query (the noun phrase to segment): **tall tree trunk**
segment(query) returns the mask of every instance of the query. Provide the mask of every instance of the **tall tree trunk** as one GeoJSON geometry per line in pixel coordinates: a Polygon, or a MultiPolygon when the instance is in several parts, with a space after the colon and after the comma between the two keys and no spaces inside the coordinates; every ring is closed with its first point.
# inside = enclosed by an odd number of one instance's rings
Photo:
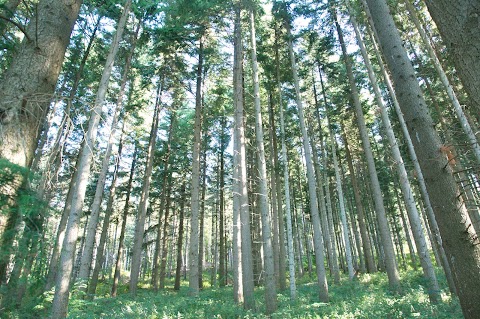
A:
{"type": "Polygon", "coordinates": [[[165,186],[166,197],[165,204],[165,209],[163,227],[162,246],[161,252],[162,252],[160,265],[159,270],[159,289],[165,289],[166,265],[168,253],[167,241],[168,235],[168,229],[169,223],[168,223],[170,208],[170,203],[171,199],[170,196],[172,185],[171,175],[167,178],[167,183],[165,186]]]}
{"type": "Polygon", "coordinates": [[[65,237],[60,258],[59,271],[56,280],[56,284],[55,293],[52,305],[52,318],[62,318],[66,316],[68,305],[70,280],[72,272],[74,255],[75,251],[78,231],[78,226],[81,214],[85,196],[88,179],[90,172],[97,132],[103,107],[114,62],[126,23],[131,4],[131,0],[127,0],[125,4],[123,13],[118,23],[116,32],[112,42],[99,85],[93,109],[88,122],[88,129],[84,137],[85,142],[80,152],[75,192],[73,195],[68,221],[65,232],[65,237]]]}
{"type": "MultiPolygon", "coordinates": [[[[243,70],[243,55],[242,36],[241,15],[242,5],[240,2],[236,8],[235,16],[234,37],[234,66],[233,75],[234,79],[233,83],[234,89],[234,137],[236,140],[234,152],[236,159],[235,163],[237,172],[234,190],[236,190],[234,196],[238,204],[240,221],[241,249],[241,259],[243,299],[245,309],[255,309],[255,302],[253,294],[254,286],[252,248],[250,233],[250,221],[248,200],[247,187],[247,168],[245,140],[244,113],[243,70]]],[[[238,223],[238,220],[233,221],[238,223]]]]}
{"type": "Polygon", "coordinates": [[[367,0],[368,6],[371,12],[374,26],[379,36],[379,40],[394,81],[395,90],[411,136],[416,137],[412,139],[426,182],[428,192],[432,201],[441,233],[444,240],[444,247],[454,274],[454,278],[463,313],[466,318],[475,318],[480,311],[480,303],[476,302],[476,289],[480,284],[480,244],[478,238],[473,229],[468,213],[460,195],[447,159],[442,152],[442,145],[427,109],[422,92],[415,76],[415,72],[406,52],[402,45],[402,41],[385,1],[379,0],[367,0]]]}
{"type": "Polygon", "coordinates": [[[122,134],[119,143],[117,157],[116,155],[113,177],[109,193],[109,196],[106,209],[99,241],[96,252],[96,256],[95,260],[94,267],[91,278],[88,285],[88,296],[92,300],[95,294],[98,281],[98,277],[101,270],[104,258],[105,248],[106,240],[107,242],[108,231],[110,224],[110,219],[113,212],[113,205],[115,200],[119,167],[120,165],[123,147],[123,137],[124,135],[125,119],[123,123],[122,134]]]}
{"type": "Polygon", "coordinates": [[[264,139],[262,117],[262,113],[260,101],[260,92],[258,68],[256,49],[255,20],[254,12],[250,10],[250,27],[251,49],[252,64],[254,91],[255,118],[256,145],[259,176],[259,207],[261,216],[263,249],[263,261],[265,273],[265,295],[266,313],[270,314],[276,311],[277,307],[276,285],[274,261],[271,234],[270,206],[268,194],[267,176],[264,145],[264,139]]]}
{"type": "Polygon", "coordinates": [[[353,160],[349,148],[348,140],[346,136],[345,131],[342,126],[342,139],[344,143],[347,163],[349,169],[350,175],[354,196],[358,221],[363,248],[363,253],[365,256],[367,270],[370,274],[376,272],[376,267],[372,250],[370,239],[367,228],[365,222],[365,212],[364,208],[360,194],[360,191],[357,179],[353,165],[353,160]]]}
{"type": "Polygon", "coordinates": [[[161,221],[163,212],[164,214],[167,192],[167,188],[172,186],[168,184],[171,174],[169,170],[170,165],[171,149],[173,134],[175,116],[175,112],[172,112],[168,133],[168,137],[165,156],[163,162],[163,175],[162,186],[163,188],[160,201],[159,215],[158,219],[157,230],[157,237],[156,237],[154,253],[152,263],[152,284],[155,291],[157,291],[159,287],[159,268],[160,270],[159,260],[161,245],[162,224],[161,221]]]}
{"type": "Polygon", "coordinates": [[[335,9],[331,10],[333,16],[342,50],[344,62],[346,66],[351,96],[353,100],[354,108],[366,159],[369,173],[376,213],[385,259],[386,268],[389,281],[389,285],[392,290],[399,290],[400,281],[398,270],[396,265],[395,256],[392,239],[390,233],[381,191],[373,156],[361,104],[352,69],[352,63],[348,55],[342,32],[337,19],[335,9]]]}
{"type": "Polygon", "coordinates": [[[194,136],[192,162],[192,174],[191,197],[191,211],[189,257],[189,287],[191,296],[197,296],[199,293],[199,267],[198,263],[199,247],[199,222],[200,200],[199,188],[200,180],[200,158],[202,115],[202,85],[203,63],[203,38],[200,38],[198,56],[198,62],[196,76],[195,120],[194,127],[194,136]]]}
{"type": "MultiPolygon", "coordinates": [[[[118,123],[122,116],[121,112],[123,108],[123,97],[130,69],[131,60],[134,52],[136,39],[141,25],[139,22],[135,30],[130,50],[127,56],[119,90],[117,102],[115,107],[106,149],[102,163],[101,170],[97,179],[96,189],[93,201],[90,210],[90,214],[89,223],[87,227],[87,232],[85,246],[81,259],[81,264],[77,280],[82,281],[88,281],[91,267],[94,247],[96,238],[101,206],[104,197],[106,178],[108,173],[111,155],[115,138],[117,133],[117,129],[118,123]]],[[[125,19],[120,21],[124,25],[118,25],[119,28],[125,28],[129,10],[127,6],[122,14],[126,16],[125,19]]],[[[79,289],[84,290],[84,288],[79,289]]]]}
{"type": "Polygon", "coordinates": [[[143,247],[145,220],[149,197],[151,178],[153,168],[154,152],[160,116],[162,105],[161,101],[162,89],[162,78],[160,78],[158,84],[156,102],[150,134],[149,142],[147,150],[147,156],[145,169],[143,177],[143,182],[139,205],[136,219],[132,251],[130,277],[129,290],[132,295],[136,295],[137,286],[139,278],[143,247]]]}
{"type": "MultiPolygon", "coordinates": [[[[385,68],[383,63],[379,63],[380,68],[391,97],[393,101],[394,106],[409,154],[415,170],[419,187],[422,195],[426,213],[428,217],[429,224],[434,236],[435,240],[434,242],[439,252],[442,266],[446,275],[447,281],[451,292],[456,294],[456,289],[451,270],[443,245],[442,240],[438,226],[427,189],[425,181],[412,141],[393,87],[390,77],[385,68]]],[[[370,29],[368,29],[368,32],[372,41],[376,55],[378,61],[382,61],[382,58],[374,38],[370,29]]],[[[367,15],[371,21],[371,16],[365,0],[361,0],[366,9],[367,15]]],[[[377,42],[378,40],[378,36],[376,36],[377,42]]]]}
{"type": "MultiPolygon", "coordinates": [[[[474,132],[471,127],[453,88],[428,38],[417,16],[415,9],[409,0],[403,0],[411,19],[414,23],[416,28],[424,44],[441,81],[454,108],[454,110],[461,125],[462,129],[466,135],[473,151],[477,162],[480,166],[480,145],[478,141],[479,137],[476,137],[474,132]]],[[[477,57],[480,50],[480,44],[477,48],[477,57]]],[[[480,76],[477,76],[477,83],[480,84],[480,76]]],[[[480,112],[480,103],[478,105],[477,111],[480,112]]],[[[480,95],[480,91],[476,87],[478,94],[480,95]]],[[[480,4],[477,9],[480,10],[480,4]]],[[[477,101],[480,102],[480,96],[477,101]]],[[[476,31],[480,31],[479,27],[476,31]]],[[[459,37],[455,38],[459,40],[459,37]]],[[[480,37],[478,37],[479,41],[480,37]]]]}
{"type": "MultiPolygon", "coordinates": [[[[66,50],[82,1],[50,0],[43,0],[38,3],[37,16],[32,19],[26,30],[26,36],[19,48],[10,66],[0,80],[0,145],[0,157],[20,166],[29,167],[32,162],[37,145],[39,131],[45,119],[63,62],[66,50]]],[[[6,269],[10,260],[10,252],[15,235],[19,218],[18,209],[12,204],[6,227],[0,242],[1,249],[6,252],[0,259],[0,284],[6,281],[6,269]]],[[[13,188],[5,189],[1,187],[0,192],[14,196],[21,185],[21,176],[13,188]]]]}
{"type": "Polygon", "coordinates": [[[319,298],[321,302],[328,302],[328,287],[324,262],[325,256],[324,256],[321,224],[318,209],[318,203],[316,189],[316,182],[312,159],[309,137],[306,128],[304,116],[303,105],[300,90],[299,80],[293,47],[292,38],[289,22],[286,22],[288,45],[296,95],[296,101],[297,105],[300,129],[301,129],[303,146],[307,171],[308,187],[309,192],[310,208],[314,233],[314,244],[316,263],[317,278],[319,289],[319,298]]]}
{"type": "MultiPolygon", "coordinates": [[[[414,239],[418,252],[425,279],[427,280],[429,298],[432,303],[438,303],[440,299],[440,290],[430,256],[421,223],[420,215],[417,209],[415,201],[404,163],[400,151],[387,111],[386,107],[382,99],[380,89],[375,74],[360,33],[356,24],[355,17],[351,14],[351,22],[354,28],[358,44],[360,48],[368,73],[369,79],[374,91],[377,106],[380,108],[382,122],[385,127],[385,131],[390,145],[393,158],[395,162],[400,185],[414,239]]],[[[404,230],[408,233],[408,228],[404,230]]]]}

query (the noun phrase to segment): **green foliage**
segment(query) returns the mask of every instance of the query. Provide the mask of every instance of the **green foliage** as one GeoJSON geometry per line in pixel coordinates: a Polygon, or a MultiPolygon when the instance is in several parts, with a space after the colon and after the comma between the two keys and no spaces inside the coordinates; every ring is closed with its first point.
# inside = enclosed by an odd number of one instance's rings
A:
{"type": "MultiPolygon", "coordinates": [[[[421,272],[410,271],[402,273],[402,285],[403,291],[399,294],[391,294],[385,274],[380,273],[360,275],[357,280],[351,281],[344,277],[340,285],[330,286],[330,304],[318,303],[318,286],[312,282],[308,282],[298,287],[298,300],[290,302],[288,290],[281,292],[278,297],[279,309],[270,318],[356,318],[432,318],[443,319],[462,318],[462,313],[457,300],[446,293],[442,293],[443,302],[437,306],[429,303],[428,296],[424,290],[423,279],[421,272]]],[[[183,282],[183,288],[178,292],[168,289],[156,293],[142,288],[135,298],[125,292],[116,298],[99,297],[93,301],[83,300],[74,294],[69,309],[69,319],[98,318],[193,318],[268,318],[263,314],[264,306],[263,290],[258,288],[254,294],[258,306],[255,312],[245,310],[233,302],[233,292],[231,287],[221,288],[208,288],[202,291],[199,298],[193,298],[188,295],[187,283],[183,282]]],[[[19,314],[10,318],[37,318],[47,314],[47,307],[51,299],[47,293],[41,306],[36,306],[35,311],[19,314]]],[[[439,272],[443,287],[447,285],[439,272]]]]}

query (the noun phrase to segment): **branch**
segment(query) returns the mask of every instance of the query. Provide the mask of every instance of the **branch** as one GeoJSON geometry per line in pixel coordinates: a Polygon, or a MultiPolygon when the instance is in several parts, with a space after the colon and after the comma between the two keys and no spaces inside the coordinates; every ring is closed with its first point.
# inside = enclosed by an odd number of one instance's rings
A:
{"type": "Polygon", "coordinates": [[[30,41],[32,40],[23,27],[23,26],[16,22],[0,14],[0,19],[4,20],[11,23],[15,26],[24,34],[26,38],[30,41]]]}

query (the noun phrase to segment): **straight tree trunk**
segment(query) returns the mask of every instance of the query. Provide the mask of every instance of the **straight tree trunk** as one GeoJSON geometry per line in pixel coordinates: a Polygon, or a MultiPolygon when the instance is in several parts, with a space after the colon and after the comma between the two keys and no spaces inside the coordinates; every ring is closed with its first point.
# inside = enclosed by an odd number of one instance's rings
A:
{"type": "MultiPolygon", "coordinates": [[[[292,213],[290,202],[291,202],[290,193],[289,178],[288,161],[285,138],[285,124],[283,110],[283,102],[280,78],[280,72],[279,49],[277,44],[275,47],[275,56],[276,76],[280,122],[281,155],[283,168],[285,203],[285,212],[287,227],[287,238],[288,256],[290,292],[290,298],[292,301],[296,299],[296,294],[295,258],[294,247],[292,213]]],[[[278,207],[279,211],[280,219],[283,219],[280,192],[278,188],[277,195],[280,198],[278,207]]],[[[275,137],[273,140],[274,154],[276,154],[276,148],[275,137]]],[[[275,136],[274,124],[272,120],[272,134],[274,138],[275,136]]],[[[284,246],[283,240],[281,240],[279,245],[284,246]]],[[[279,177],[277,186],[280,187],[280,180],[279,177]]],[[[275,28],[276,36],[277,41],[277,28],[275,28]]],[[[276,168],[280,169],[280,166],[274,165],[276,168]]],[[[280,268],[282,272],[285,269],[280,268]]],[[[274,161],[275,163],[276,155],[275,155],[274,161]]],[[[273,114],[271,116],[273,121],[273,114]]],[[[271,112],[274,113],[272,108],[271,112]]]]}
{"type": "Polygon", "coordinates": [[[200,158],[202,115],[202,85],[203,63],[203,39],[200,38],[196,79],[195,117],[192,168],[191,202],[191,211],[189,257],[189,294],[192,296],[198,296],[199,292],[199,276],[200,278],[198,261],[199,249],[199,222],[200,200],[199,188],[200,180],[200,158]]]}
{"type": "MultiPolygon", "coordinates": [[[[199,239],[199,254],[198,258],[199,272],[199,289],[203,289],[203,268],[205,253],[205,243],[204,236],[205,226],[204,228],[205,220],[205,202],[206,190],[207,186],[206,181],[207,163],[206,158],[207,154],[206,152],[208,143],[205,142],[207,140],[204,140],[203,146],[202,165],[203,165],[202,172],[202,188],[200,208],[200,212],[199,239]]],[[[204,132],[203,136],[206,136],[206,132],[204,132]]]]}
{"type": "Polygon", "coordinates": [[[247,166],[245,145],[244,108],[243,75],[243,48],[242,43],[241,8],[242,4],[240,3],[236,6],[234,33],[234,68],[233,73],[234,79],[233,83],[234,89],[234,124],[235,122],[234,134],[236,141],[234,152],[236,159],[236,168],[237,172],[234,190],[236,191],[235,195],[239,212],[241,243],[241,262],[243,295],[244,309],[255,309],[254,289],[253,265],[249,210],[247,187],[247,166]]]}
{"type": "MultiPolygon", "coordinates": [[[[77,280],[84,282],[88,281],[91,269],[94,248],[100,214],[100,210],[105,191],[105,185],[107,176],[109,169],[114,140],[116,136],[118,123],[121,118],[121,111],[123,108],[123,96],[125,92],[125,88],[128,77],[132,55],[135,47],[133,43],[126,61],[124,73],[123,73],[117,100],[116,107],[114,108],[112,121],[106,149],[103,159],[101,169],[97,179],[96,189],[93,201],[90,210],[89,225],[88,223],[84,250],[81,259],[81,263],[77,280]]],[[[128,17],[130,2],[127,2],[117,28],[125,28],[128,17]]],[[[136,38],[139,30],[140,23],[136,28],[134,37],[136,38]]],[[[85,290],[87,286],[82,286],[79,290],[85,290]]]]}
{"type": "Polygon", "coordinates": [[[466,318],[475,318],[480,312],[480,303],[476,302],[476,289],[480,284],[480,243],[475,233],[446,157],[442,152],[442,145],[426,107],[422,92],[415,76],[415,72],[406,52],[402,45],[402,41],[385,1],[379,0],[367,0],[368,6],[371,12],[374,26],[379,36],[379,40],[388,65],[393,77],[395,89],[400,106],[404,114],[410,136],[415,136],[412,140],[426,181],[427,188],[444,242],[445,251],[450,262],[463,313],[466,318]]]}
{"type": "Polygon", "coordinates": [[[318,209],[318,203],[316,189],[316,181],[313,166],[309,137],[306,128],[304,116],[303,105],[300,90],[299,80],[293,47],[292,38],[289,22],[286,22],[288,45],[296,95],[296,101],[297,105],[300,129],[301,129],[303,146],[307,171],[308,186],[310,203],[310,209],[314,232],[314,245],[316,261],[316,266],[317,278],[319,289],[319,298],[321,302],[328,302],[328,287],[324,262],[325,256],[324,256],[321,224],[318,209]]]}
{"type": "Polygon", "coordinates": [[[88,122],[88,128],[84,138],[85,141],[80,152],[75,191],[72,197],[72,201],[68,221],[66,228],[64,241],[60,258],[59,271],[57,275],[55,293],[52,305],[52,311],[51,315],[52,319],[65,317],[67,312],[69,295],[69,288],[72,271],[78,231],[78,227],[84,202],[87,184],[92,162],[93,152],[94,148],[103,105],[104,104],[109,82],[115,59],[126,23],[129,10],[130,10],[131,0],[127,0],[124,7],[124,11],[117,25],[117,30],[113,39],[98,88],[94,106],[88,122]]]}
{"type": "Polygon", "coordinates": [[[346,136],[345,132],[342,128],[342,139],[344,143],[345,150],[347,163],[349,169],[356,207],[357,217],[358,222],[362,241],[363,252],[365,256],[367,272],[372,273],[376,272],[376,267],[372,250],[372,246],[370,240],[367,228],[365,222],[365,212],[360,193],[360,191],[357,179],[353,165],[353,160],[349,148],[348,140],[346,136]]]}
{"type": "Polygon", "coordinates": [[[265,296],[266,314],[270,314],[276,311],[277,307],[276,282],[273,251],[270,224],[271,224],[270,215],[270,203],[269,203],[264,143],[264,139],[262,117],[262,113],[260,101],[260,92],[258,68],[256,49],[255,20],[254,12],[250,10],[250,27],[251,51],[254,91],[255,117],[256,145],[259,176],[259,207],[261,216],[263,249],[263,261],[265,273],[265,296]]]}
{"type": "Polygon", "coordinates": [[[219,180],[219,286],[224,287],[227,282],[227,276],[225,258],[226,260],[225,230],[224,226],[225,220],[225,201],[224,197],[225,187],[225,165],[224,154],[226,145],[226,137],[224,132],[226,125],[226,120],[224,116],[222,116],[221,121],[220,149],[220,157],[219,180]]]}
{"type": "Polygon", "coordinates": [[[137,145],[135,145],[132,162],[130,170],[129,178],[127,186],[125,202],[124,206],[122,220],[122,224],[118,244],[117,256],[115,264],[114,277],[111,292],[111,297],[116,297],[118,284],[120,277],[120,270],[122,258],[126,225],[128,216],[129,208],[130,195],[133,183],[133,177],[136,164],[137,154],[137,145]]]}
{"type": "Polygon", "coordinates": [[[113,205],[115,200],[119,167],[120,165],[123,147],[123,137],[124,135],[125,119],[123,123],[122,133],[119,144],[118,148],[118,152],[115,161],[115,165],[113,175],[112,183],[110,188],[108,201],[103,222],[102,229],[99,241],[97,248],[96,255],[93,272],[90,280],[88,286],[88,298],[93,299],[95,294],[98,281],[98,277],[101,270],[104,258],[105,249],[105,245],[107,240],[108,230],[110,226],[110,219],[113,212],[113,205]]]}
{"type": "Polygon", "coordinates": [[[348,56],[345,43],[343,38],[343,34],[337,19],[335,9],[331,10],[333,16],[342,50],[344,62],[346,66],[351,96],[353,100],[354,108],[366,159],[369,173],[376,213],[385,259],[385,264],[389,281],[389,285],[392,290],[398,290],[400,283],[399,273],[396,265],[394,249],[392,240],[388,225],[384,204],[377,173],[366,126],[362,108],[352,69],[352,62],[348,56]]]}
{"type": "Polygon", "coordinates": [[[151,178],[153,168],[154,152],[156,139],[158,128],[161,109],[162,81],[160,77],[158,85],[154,112],[147,152],[146,164],[143,179],[142,190],[136,219],[132,251],[131,262],[130,277],[129,290],[132,295],[136,295],[137,286],[139,278],[143,247],[143,241],[145,224],[145,220],[149,197],[151,178]]]}
{"type": "MultiPolygon", "coordinates": [[[[382,122],[385,128],[386,134],[390,145],[393,158],[395,162],[400,185],[414,239],[418,252],[425,279],[427,280],[429,298],[432,303],[438,303],[440,299],[440,290],[428,249],[421,223],[420,215],[417,209],[412,189],[410,184],[405,166],[400,151],[397,140],[392,127],[387,111],[386,107],[382,99],[380,89],[364,44],[356,23],[355,17],[351,14],[351,22],[354,28],[357,40],[359,46],[368,72],[369,78],[375,94],[376,103],[380,110],[382,122]]],[[[408,228],[404,230],[408,233],[408,228]]]]}
{"type": "Polygon", "coordinates": [[[181,186],[180,194],[180,198],[179,219],[179,223],[177,247],[176,268],[175,275],[174,290],[180,290],[181,275],[182,265],[183,265],[182,260],[182,251],[184,231],[184,216],[185,194],[185,183],[181,186]]]}
{"type": "MultiPolygon", "coordinates": [[[[432,206],[430,200],[421,168],[406,124],[389,75],[386,70],[383,63],[379,63],[380,68],[394,105],[395,109],[408,151],[416,173],[419,187],[422,195],[426,213],[428,217],[429,224],[435,239],[435,244],[439,252],[442,266],[446,275],[447,281],[451,292],[456,294],[456,289],[451,270],[443,245],[441,236],[432,206]]],[[[382,58],[371,31],[368,28],[368,32],[372,41],[376,55],[378,61],[382,61],[382,58]]],[[[366,9],[367,15],[371,21],[371,16],[366,1],[362,0],[363,5],[366,9]]],[[[377,42],[378,40],[378,36],[376,36],[377,42]]]]}

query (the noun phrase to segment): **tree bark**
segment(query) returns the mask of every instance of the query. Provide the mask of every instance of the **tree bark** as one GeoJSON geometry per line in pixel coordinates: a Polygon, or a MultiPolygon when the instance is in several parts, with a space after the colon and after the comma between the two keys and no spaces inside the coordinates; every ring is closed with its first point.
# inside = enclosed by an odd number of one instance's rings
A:
{"type": "Polygon", "coordinates": [[[378,33],[380,43],[393,77],[395,89],[400,106],[404,114],[406,123],[416,151],[426,182],[427,189],[435,211],[440,231],[444,240],[444,247],[452,269],[462,310],[466,318],[475,318],[480,311],[480,303],[476,302],[476,289],[480,284],[480,244],[472,225],[446,157],[442,152],[442,144],[426,107],[422,92],[415,76],[415,72],[406,52],[402,45],[401,39],[385,1],[379,0],[367,0],[375,28],[378,33]]]}
{"type": "Polygon", "coordinates": [[[191,201],[191,211],[189,257],[189,287],[191,296],[198,296],[199,292],[199,276],[200,278],[198,261],[199,249],[199,222],[200,200],[199,188],[200,180],[200,158],[202,115],[202,85],[203,63],[203,39],[200,38],[198,57],[198,61],[196,77],[195,119],[194,128],[194,134],[192,168],[191,201]]]}
{"type": "Polygon", "coordinates": [[[0,151],[0,157],[20,166],[30,166],[37,144],[38,129],[45,117],[62,65],[67,47],[74,24],[78,16],[82,0],[43,0],[38,3],[37,16],[32,19],[26,30],[28,36],[23,41],[10,66],[0,81],[0,151]]]}
{"type": "Polygon", "coordinates": [[[480,122],[480,66],[478,60],[480,49],[480,25],[478,22],[478,16],[480,12],[480,5],[478,1],[474,0],[460,0],[456,1],[440,0],[425,0],[426,4],[430,13],[438,28],[451,57],[463,86],[469,97],[469,105],[470,111],[480,122]]]}
{"type": "Polygon", "coordinates": [[[276,285],[274,260],[270,224],[271,224],[270,213],[270,202],[269,204],[266,166],[264,144],[264,140],[261,105],[260,100],[260,92],[256,46],[255,21],[254,11],[250,11],[250,28],[251,50],[254,91],[255,117],[256,146],[259,176],[259,206],[262,223],[263,261],[265,273],[265,294],[266,314],[270,314],[276,311],[277,305],[276,285]]]}
{"type": "Polygon", "coordinates": [[[75,251],[78,231],[78,227],[84,202],[88,178],[90,171],[97,132],[103,107],[114,62],[119,46],[127,19],[127,13],[131,4],[131,0],[127,0],[123,13],[118,24],[118,28],[113,39],[98,88],[94,106],[88,122],[88,129],[84,137],[85,142],[82,146],[78,160],[79,160],[75,191],[73,195],[68,221],[65,232],[65,237],[60,258],[59,271],[57,275],[55,294],[52,306],[52,318],[62,318],[66,316],[68,305],[70,280],[72,272],[74,255],[75,251]]]}
{"type": "Polygon", "coordinates": [[[296,101],[297,105],[300,129],[301,129],[303,146],[307,171],[308,186],[310,201],[310,209],[314,232],[314,244],[316,263],[317,278],[319,289],[319,298],[321,302],[328,302],[328,287],[324,262],[325,256],[324,256],[321,224],[318,209],[318,203],[316,189],[316,181],[313,167],[311,150],[309,138],[306,128],[304,116],[303,105],[300,90],[297,68],[293,48],[292,37],[289,22],[286,22],[288,45],[296,95],[296,101]]]}
{"type": "Polygon", "coordinates": [[[150,137],[147,152],[147,156],[145,170],[143,177],[143,183],[135,226],[131,260],[131,264],[129,290],[132,295],[136,295],[137,286],[139,278],[141,262],[141,257],[143,249],[143,241],[145,224],[145,220],[149,197],[151,178],[153,167],[154,152],[161,110],[162,106],[161,102],[162,88],[162,78],[160,78],[158,84],[156,101],[152,124],[150,133],[150,137]]]}
{"type": "Polygon", "coordinates": [[[120,279],[120,271],[123,252],[125,232],[126,226],[129,210],[130,197],[133,183],[133,178],[136,165],[138,149],[136,143],[135,145],[127,187],[125,202],[123,212],[122,220],[122,224],[119,238],[118,243],[117,257],[116,258],[114,274],[113,282],[111,292],[111,297],[116,297],[117,293],[118,284],[120,279]]]}
{"type": "Polygon", "coordinates": [[[346,66],[351,96],[361,137],[370,177],[370,181],[373,193],[375,208],[385,259],[385,264],[389,281],[389,285],[392,290],[398,290],[400,283],[399,273],[396,265],[394,249],[386,215],[384,204],[373,156],[361,104],[352,69],[352,63],[348,55],[342,32],[336,16],[335,9],[331,10],[333,16],[342,50],[344,62],[346,66]]]}

